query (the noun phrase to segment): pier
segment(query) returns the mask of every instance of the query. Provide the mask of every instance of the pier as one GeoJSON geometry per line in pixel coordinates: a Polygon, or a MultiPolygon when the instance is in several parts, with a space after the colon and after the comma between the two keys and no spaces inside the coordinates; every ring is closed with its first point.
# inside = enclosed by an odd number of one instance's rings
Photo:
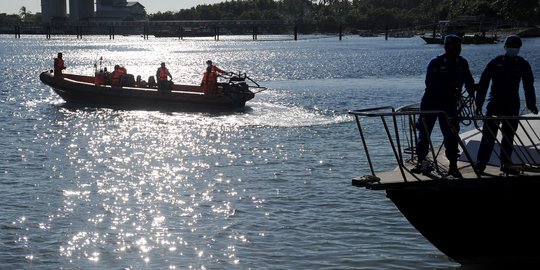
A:
{"type": "Polygon", "coordinates": [[[276,34],[287,32],[287,29],[291,29],[296,41],[298,34],[298,29],[297,27],[278,20],[177,20],[173,21],[90,21],[37,24],[21,23],[9,25],[5,25],[0,28],[0,33],[7,34],[13,34],[15,38],[21,38],[21,35],[44,35],[47,40],[54,36],[59,36],[74,35],[78,39],[82,39],[84,35],[108,35],[110,39],[114,39],[116,35],[139,35],[146,40],[152,35],[159,37],[176,37],[180,39],[192,37],[213,37],[217,42],[222,34],[247,35],[251,34],[253,40],[258,40],[258,36],[263,33],[276,34]]]}

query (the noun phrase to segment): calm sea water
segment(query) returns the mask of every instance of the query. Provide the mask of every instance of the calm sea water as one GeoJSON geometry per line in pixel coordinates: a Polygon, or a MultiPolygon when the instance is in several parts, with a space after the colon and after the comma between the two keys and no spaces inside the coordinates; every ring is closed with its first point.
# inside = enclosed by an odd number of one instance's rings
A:
{"type": "MultiPolygon", "coordinates": [[[[440,45],[425,45],[420,38],[394,39],[347,37],[340,42],[336,37],[308,36],[298,41],[282,40],[289,37],[260,37],[256,43],[245,37],[224,37],[218,42],[211,40],[143,39],[139,37],[86,37],[82,40],[66,37],[24,36],[20,39],[0,35],[0,228],[0,269],[455,269],[461,267],[438,251],[411,226],[383,193],[352,187],[350,178],[368,172],[353,119],[346,112],[351,109],[384,105],[398,106],[418,102],[423,90],[425,67],[431,58],[442,52],[440,45]],[[37,78],[40,72],[51,68],[53,56],[63,51],[68,72],[92,75],[94,62],[102,55],[105,65],[124,64],[130,73],[145,77],[154,74],[161,61],[166,62],[176,82],[196,84],[200,81],[205,59],[212,59],[221,68],[232,71],[245,71],[269,90],[259,93],[243,112],[220,114],[117,110],[68,106],[37,78]]],[[[502,44],[477,46],[467,45],[462,48],[476,79],[489,59],[502,52],[502,44]]],[[[526,39],[521,53],[532,63],[536,79],[540,80],[540,39],[526,39]]],[[[380,170],[394,167],[388,157],[376,155],[380,170]]]]}

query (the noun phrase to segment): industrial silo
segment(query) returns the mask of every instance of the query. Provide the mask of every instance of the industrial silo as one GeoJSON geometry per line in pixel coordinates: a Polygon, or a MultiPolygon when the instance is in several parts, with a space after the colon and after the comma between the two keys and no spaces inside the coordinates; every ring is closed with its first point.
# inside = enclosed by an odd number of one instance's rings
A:
{"type": "Polygon", "coordinates": [[[66,0],[41,0],[42,21],[46,23],[48,23],[52,21],[58,21],[65,20],[67,13],[67,7],[66,0]]]}
{"type": "Polygon", "coordinates": [[[94,0],[69,0],[70,12],[70,18],[72,21],[76,21],[87,20],[94,17],[94,0]]]}

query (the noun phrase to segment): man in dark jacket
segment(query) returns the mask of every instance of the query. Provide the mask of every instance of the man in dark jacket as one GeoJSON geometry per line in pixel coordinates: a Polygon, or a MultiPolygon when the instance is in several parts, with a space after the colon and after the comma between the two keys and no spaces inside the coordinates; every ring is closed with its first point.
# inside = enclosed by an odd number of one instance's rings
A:
{"type": "Polygon", "coordinates": [[[459,122],[458,115],[458,102],[461,97],[461,91],[463,84],[470,93],[474,92],[475,88],[474,80],[471,74],[467,60],[460,56],[462,39],[458,36],[454,35],[447,35],[444,40],[445,53],[431,60],[427,68],[426,78],[425,82],[426,86],[424,94],[421,101],[420,108],[421,111],[444,111],[448,117],[447,119],[443,114],[433,115],[421,115],[418,120],[417,126],[418,130],[418,138],[416,150],[418,158],[418,166],[411,171],[414,173],[429,173],[432,169],[426,159],[429,152],[430,139],[429,139],[437,118],[444,138],[445,154],[449,162],[449,166],[448,175],[457,178],[462,177],[457,167],[457,159],[459,154],[458,145],[459,122]]]}
{"type": "MultiPolygon", "coordinates": [[[[519,87],[522,80],[525,94],[526,106],[532,113],[537,114],[536,100],[533,75],[530,64],[523,58],[517,55],[523,43],[520,38],[516,36],[510,36],[506,38],[504,46],[506,53],[497,57],[490,61],[482,73],[476,98],[477,114],[481,114],[481,110],[491,81],[491,89],[488,103],[486,107],[486,117],[501,116],[515,116],[519,115],[520,106],[519,87]]],[[[518,120],[507,120],[485,119],[482,132],[482,138],[475,166],[478,171],[483,172],[490,158],[493,149],[496,136],[500,125],[502,135],[500,156],[501,166],[501,172],[508,174],[519,174],[517,170],[511,168],[511,157],[513,149],[513,140],[518,124],[518,120]]]]}

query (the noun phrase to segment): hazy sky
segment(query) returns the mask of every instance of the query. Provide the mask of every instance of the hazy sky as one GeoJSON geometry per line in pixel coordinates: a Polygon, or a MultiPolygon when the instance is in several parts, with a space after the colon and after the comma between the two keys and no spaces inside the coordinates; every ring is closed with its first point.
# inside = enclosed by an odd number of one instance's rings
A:
{"type": "MultiPolygon", "coordinates": [[[[223,2],[227,0],[138,0],[138,2],[145,6],[148,13],[155,13],[159,11],[176,11],[182,9],[190,8],[196,6],[200,4],[209,4],[223,2]]],[[[25,6],[31,13],[41,12],[41,0],[0,0],[0,13],[14,14],[18,14],[20,7],[25,6]]],[[[135,0],[127,0],[130,1],[137,1],[135,0]]],[[[69,3],[69,0],[65,1],[69,3]]]]}

